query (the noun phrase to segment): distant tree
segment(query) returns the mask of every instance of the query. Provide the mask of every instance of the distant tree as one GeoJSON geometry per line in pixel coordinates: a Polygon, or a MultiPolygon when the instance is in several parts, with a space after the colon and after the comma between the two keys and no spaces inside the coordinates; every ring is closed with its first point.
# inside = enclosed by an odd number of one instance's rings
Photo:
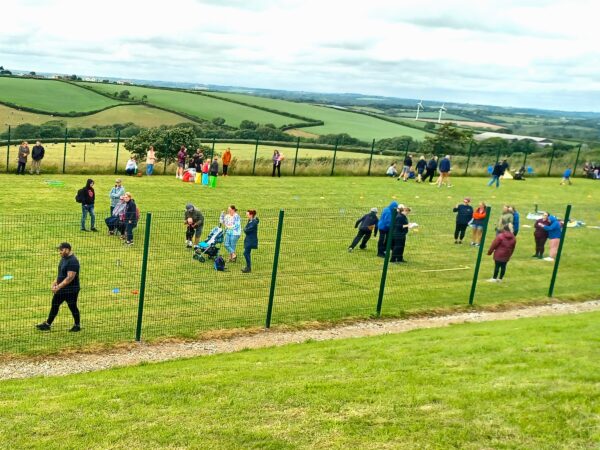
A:
{"type": "Polygon", "coordinates": [[[266,124],[263,126],[266,128],[276,129],[276,126],[274,124],[270,123],[266,124]]]}
{"type": "Polygon", "coordinates": [[[2,66],[0,66],[0,75],[12,75],[12,72],[9,70],[4,69],[4,67],[2,66]]]}
{"type": "Polygon", "coordinates": [[[426,136],[424,144],[426,149],[437,155],[446,154],[461,154],[465,153],[465,145],[471,140],[472,132],[460,130],[451,124],[447,123],[440,126],[435,136],[426,136]]]}
{"type": "Polygon", "coordinates": [[[240,129],[256,130],[257,127],[258,129],[258,124],[252,121],[248,120],[242,120],[239,126],[240,129]]]}
{"type": "Polygon", "coordinates": [[[224,118],[220,117],[215,117],[217,118],[212,119],[212,123],[216,126],[222,126],[224,125],[226,121],[224,118]]]}
{"type": "Polygon", "coordinates": [[[435,130],[435,124],[432,122],[427,122],[424,126],[424,130],[430,131],[435,130]]]}
{"type": "Polygon", "coordinates": [[[77,75],[74,74],[69,77],[70,80],[75,81],[78,79],[77,75]]]}
{"type": "Polygon", "coordinates": [[[36,72],[34,71],[30,71],[29,74],[31,76],[36,76],[36,72]]]}
{"type": "Polygon", "coordinates": [[[146,103],[148,99],[147,95],[143,95],[141,101],[144,103],[146,103]]]}
{"type": "Polygon", "coordinates": [[[154,128],[143,130],[138,134],[129,139],[125,144],[126,149],[140,158],[145,158],[147,150],[151,144],[155,147],[158,160],[166,159],[171,160],[175,158],[182,144],[190,149],[194,149],[196,145],[196,136],[192,127],[175,127],[173,128],[154,128]]]}
{"type": "Polygon", "coordinates": [[[95,129],[91,128],[84,128],[81,133],[81,138],[93,138],[97,136],[97,132],[95,129]]]}
{"type": "Polygon", "coordinates": [[[101,81],[103,82],[101,83],[107,83],[111,82],[107,79],[105,79],[101,81]]]}
{"type": "Polygon", "coordinates": [[[124,99],[128,99],[130,96],[130,91],[128,90],[122,90],[118,95],[119,98],[124,99]]]}

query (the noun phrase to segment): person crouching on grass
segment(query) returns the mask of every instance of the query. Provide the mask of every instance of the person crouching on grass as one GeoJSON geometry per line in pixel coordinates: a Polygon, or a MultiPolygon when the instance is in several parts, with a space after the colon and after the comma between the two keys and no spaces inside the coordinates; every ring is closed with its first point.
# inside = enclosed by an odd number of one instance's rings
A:
{"type": "Polygon", "coordinates": [[[186,233],[186,244],[187,248],[191,248],[198,244],[199,239],[203,231],[204,219],[203,215],[200,210],[196,208],[192,203],[187,203],[185,208],[184,219],[187,226],[186,233]]]}
{"type": "Polygon", "coordinates": [[[356,245],[362,240],[359,248],[364,250],[372,234],[376,237],[378,230],[377,225],[379,221],[377,214],[378,210],[374,206],[369,213],[361,217],[355,224],[354,228],[358,228],[358,233],[352,242],[348,249],[348,252],[352,252],[356,245]]]}
{"type": "Polygon", "coordinates": [[[502,231],[498,234],[492,243],[488,251],[488,255],[492,255],[495,263],[494,273],[492,278],[487,280],[489,282],[501,282],[504,277],[506,271],[506,267],[513,253],[516,246],[516,239],[511,230],[511,228],[508,224],[503,227],[502,231]]]}
{"type": "Polygon", "coordinates": [[[51,308],[47,320],[37,325],[36,328],[41,331],[50,331],[53,322],[58,314],[61,304],[66,301],[74,320],[74,326],[68,331],[73,332],[78,332],[81,330],[80,323],[80,313],[77,306],[77,301],[80,289],[79,277],[80,267],[79,261],[73,253],[71,245],[67,242],[63,242],[56,248],[59,250],[61,257],[58,268],[58,274],[56,280],[52,282],[51,289],[53,293],[51,308]]]}
{"type": "Polygon", "coordinates": [[[257,236],[259,220],[256,216],[256,210],[247,210],[246,215],[248,219],[248,222],[244,228],[245,237],[244,242],[244,256],[246,263],[246,267],[242,269],[242,273],[251,273],[251,251],[258,248],[258,236],[257,236]]]}

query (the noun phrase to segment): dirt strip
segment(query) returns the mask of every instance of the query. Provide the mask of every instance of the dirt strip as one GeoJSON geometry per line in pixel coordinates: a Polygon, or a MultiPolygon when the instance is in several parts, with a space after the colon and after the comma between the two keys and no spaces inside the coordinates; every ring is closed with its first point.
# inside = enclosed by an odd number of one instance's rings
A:
{"type": "Polygon", "coordinates": [[[116,349],[93,354],[85,353],[54,356],[46,358],[18,359],[0,362],[0,380],[24,378],[39,376],[56,376],[102,370],[117,367],[134,365],[144,362],[157,362],[182,358],[234,352],[241,350],[280,346],[292,343],[300,343],[310,340],[318,341],[373,336],[398,333],[419,329],[444,327],[453,324],[490,321],[580,313],[600,310],[600,300],[579,303],[560,303],[527,307],[497,312],[477,311],[442,316],[401,320],[373,320],[324,329],[312,329],[292,331],[265,330],[256,334],[234,337],[227,339],[216,339],[188,342],[174,342],[149,345],[143,343],[127,349],[116,349]]]}

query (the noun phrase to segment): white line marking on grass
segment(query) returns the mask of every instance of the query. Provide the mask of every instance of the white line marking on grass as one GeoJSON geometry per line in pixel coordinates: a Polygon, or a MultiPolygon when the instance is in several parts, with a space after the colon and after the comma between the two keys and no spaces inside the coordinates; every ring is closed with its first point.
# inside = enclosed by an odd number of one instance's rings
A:
{"type": "Polygon", "coordinates": [[[465,266],[463,267],[449,268],[443,269],[439,269],[423,270],[420,272],[436,272],[451,271],[462,270],[466,270],[470,268],[469,266],[465,266]]]}

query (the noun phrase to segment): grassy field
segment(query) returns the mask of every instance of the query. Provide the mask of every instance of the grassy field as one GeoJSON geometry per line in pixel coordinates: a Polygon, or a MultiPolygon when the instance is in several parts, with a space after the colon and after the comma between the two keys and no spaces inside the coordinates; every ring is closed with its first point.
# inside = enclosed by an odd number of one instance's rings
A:
{"type": "Polygon", "coordinates": [[[37,109],[43,111],[63,113],[92,111],[121,103],[103,96],[67,83],[49,80],[22,79],[6,77],[0,77],[0,100],[22,106],[37,109]]]}
{"type": "MultiPolygon", "coordinates": [[[[146,212],[153,211],[143,334],[148,341],[168,336],[192,337],[212,329],[264,326],[279,208],[286,209],[273,320],[273,325],[292,325],[305,322],[370,316],[374,314],[383,261],[375,257],[374,242],[369,243],[369,251],[348,254],[346,250],[355,233],[354,222],[374,205],[381,209],[393,199],[414,207],[411,220],[419,223],[418,231],[409,233],[406,255],[409,265],[390,268],[383,308],[384,315],[397,316],[412,312],[464,307],[467,303],[476,255],[474,247],[453,245],[454,215],[451,208],[466,195],[493,205],[492,226],[504,201],[515,205],[524,219],[518,245],[503,285],[479,283],[476,305],[545,300],[553,264],[529,258],[533,252],[532,222],[524,218],[536,205],[562,217],[566,203],[573,202],[572,217],[594,226],[600,226],[599,183],[576,179],[574,186],[558,186],[558,179],[539,179],[526,182],[505,182],[499,190],[485,187],[486,179],[457,179],[452,189],[398,182],[387,178],[236,177],[220,178],[216,190],[166,177],[126,177],[123,184],[135,197],[143,216],[132,248],[124,248],[115,236],[79,232],[80,206],[74,201],[75,191],[84,184],[86,176],[51,176],[65,183],[63,187],[46,184],[47,177],[4,175],[0,177],[0,210],[13,212],[0,218],[3,239],[0,249],[1,272],[14,278],[0,282],[0,321],[5,332],[0,336],[0,349],[6,352],[45,352],[63,348],[113,343],[134,338],[146,212]],[[209,264],[197,263],[184,245],[183,207],[188,201],[200,206],[206,218],[204,237],[228,204],[236,204],[241,211],[256,207],[260,218],[260,250],[255,252],[252,275],[241,274],[242,262],[229,265],[229,271],[217,274],[209,264]],[[57,255],[52,247],[65,240],[71,241],[83,264],[84,287],[80,302],[83,313],[85,333],[75,336],[65,332],[71,319],[67,310],[62,312],[51,335],[39,335],[32,326],[46,316],[50,297],[47,285],[55,275],[57,255]]],[[[554,296],[566,299],[596,298],[599,293],[596,281],[600,264],[599,229],[584,227],[569,230],[554,296]]],[[[108,194],[115,176],[95,176],[98,200],[96,208],[99,228],[105,230],[102,220],[108,216],[108,194]]],[[[481,281],[491,276],[493,261],[485,256],[481,271],[481,281]]]]}
{"type": "Polygon", "coordinates": [[[134,86],[119,86],[97,83],[81,83],[98,91],[111,94],[127,88],[138,100],[146,94],[148,103],[209,120],[219,117],[226,119],[226,123],[237,128],[242,120],[251,120],[263,124],[271,123],[277,126],[297,122],[299,120],[232,103],[190,93],[134,86]]]}
{"type": "Polygon", "coordinates": [[[130,448],[295,449],[352,448],[368,449],[461,448],[593,449],[600,440],[600,413],[598,340],[597,327],[599,312],[579,315],[462,325],[379,337],[325,342],[309,342],[281,347],[104,371],[70,376],[0,382],[0,404],[4,413],[0,439],[12,448],[130,448]]]}
{"type": "Polygon", "coordinates": [[[385,138],[400,136],[410,136],[417,140],[422,140],[430,133],[377,119],[369,116],[322,106],[287,101],[247,95],[243,94],[219,93],[215,92],[210,94],[257,105],[321,120],[326,124],[322,126],[302,128],[302,130],[321,135],[335,133],[347,133],[356,138],[368,141],[385,138]]]}
{"type": "Polygon", "coordinates": [[[9,123],[13,128],[19,124],[28,123],[37,125],[54,120],[60,120],[66,123],[68,128],[81,127],[91,127],[95,125],[107,125],[120,124],[132,122],[141,127],[154,127],[162,125],[174,125],[182,123],[191,123],[191,121],[181,116],[161,110],[138,105],[125,105],[119,106],[102,111],[98,113],[80,117],[55,117],[50,115],[30,113],[23,111],[0,105],[0,131],[5,131],[8,127],[9,123]]]}

